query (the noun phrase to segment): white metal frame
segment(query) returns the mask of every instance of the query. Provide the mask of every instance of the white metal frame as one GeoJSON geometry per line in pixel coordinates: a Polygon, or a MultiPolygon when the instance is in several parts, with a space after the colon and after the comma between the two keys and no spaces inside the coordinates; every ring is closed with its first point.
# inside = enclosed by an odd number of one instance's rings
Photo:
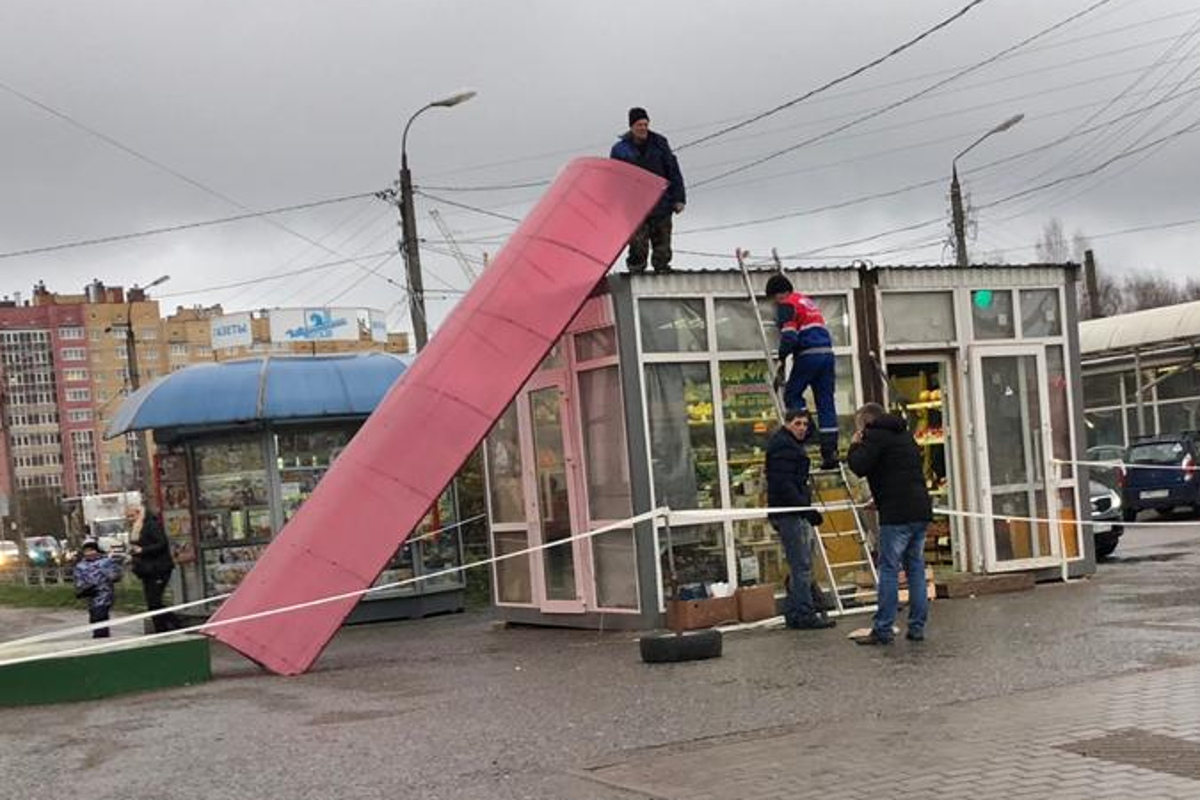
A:
{"type": "MultiPolygon", "coordinates": [[[[1045,389],[1047,372],[1045,344],[1028,343],[973,346],[971,355],[972,385],[978,407],[983,411],[977,422],[983,429],[977,431],[976,450],[981,480],[988,488],[981,492],[982,508],[986,517],[981,525],[985,566],[988,572],[1002,572],[1061,566],[1062,559],[1061,525],[1056,512],[1059,483],[1051,464],[1052,442],[1049,403],[1045,389]],[[1028,558],[999,561],[996,552],[993,522],[994,507],[992,499],[1006,487],[991,485],[990,460],[986,435],[987,415],[982,378],[982,360],[988,358],[1015,358],[1034,357],[1036,365],[1035,382],[1038,388],[1039,431],[1031,431],[1026,450],[1027,466],[1032,466],[1030,448],[1033,434],[1041,437],[1038,452],[1043,479],[1039,488],[1033,481],[1012,485],[1014,491],[1021,488],[1034,491],[1040,488],[1046,495],[1046,513],[1050,518],[1050,554],[1028,558]]],[[[1030,525],[1032,543],[1037,543],[1037,523],[1030,525]]],[[[1037,508],[1031,504],[1030,516],[1037,516],[1037,508]]],[[[1025,384],[1018,387],[1024,403],[1025,384]]]]}
{"type": "MultiPolygon", "coordinates": [[[[634,297],[634,334],[637,338],[638,371],[647,365],[657,364],[702,363],[708,366],[717,460],[718,482],[721,508],[731,508],[731,492],[725,431],[725,413],[721,400],[720,367],[722,362],[761,361],[763,356],[759,349],[733,350],[718,350],[715,317],[716,302],[721,299],[747,304],[746,295],[731,290],[717,293],[643,294],[634,297]],[[704,305],[706,351],[645,353],[642,348],[642,335],[640,303],[646,301],[702,301],[704,305]]],[[[842,297],[848,315],[847,330],[848,343],[833,347],[835,357],[849,356],[854,384],[854,396],[857,401],[862,397],[861,366],[855,356],[855,338],[857,330],[857,312],[853,298],[853,287],[815,291],[811,296],[817,299],[834,296],[842,297]]],[[[732,581],[736,581],[738,567],[734,523],[726,520],[722,524],[727,576],[732,581]]],[[[656,521],[654,528],[656,587],[659,612],[665,612],[665,600],[662,589],[661,561],[658,557],[661,521],[656,521]]],[[[647,449],[650,444],[649,410],[646,398],[644,375],[638,375],[642,391],[638,401],[642,404],[643,434],[647,449]]],[[[653,507],[657,502],[652,474],[649,485],[653,507]]]]}

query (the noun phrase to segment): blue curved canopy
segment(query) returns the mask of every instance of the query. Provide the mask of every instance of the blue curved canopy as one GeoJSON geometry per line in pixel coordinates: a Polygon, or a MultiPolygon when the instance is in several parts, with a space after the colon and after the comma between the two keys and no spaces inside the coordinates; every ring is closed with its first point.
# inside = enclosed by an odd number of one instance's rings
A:
{"type": "Polygon", "coordinates": [[[124,400],[105,432],[106,439],[134,430],[188,427],[284,419],[369,415],[406,368],[406,362],[398,356],[376,352],[341,355],[315,356],[270,356],[218,363],[195,364],[155,380],[124,400]]]}

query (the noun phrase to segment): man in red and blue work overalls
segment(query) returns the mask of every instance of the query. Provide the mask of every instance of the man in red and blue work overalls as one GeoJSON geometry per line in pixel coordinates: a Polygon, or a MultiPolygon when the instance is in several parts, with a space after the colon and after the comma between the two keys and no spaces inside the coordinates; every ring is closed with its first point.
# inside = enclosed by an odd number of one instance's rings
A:
{"type": "Polygon", "coordinates": [[[822,469],[836,469],[838,465],[838,419],[835,404],[835,359],[832,348],[832,340],[820,308],[807,296],[794,290],[792,283],[783,274],[775,274],[766,283],[766,294],[775,302],[780,339],[778,355],[782,378],[787,356],[792,356],[792,367],[784,388],[784,404],[786,409],[806,409],[804,390],[811,386],[816,405],[822,469]]]}

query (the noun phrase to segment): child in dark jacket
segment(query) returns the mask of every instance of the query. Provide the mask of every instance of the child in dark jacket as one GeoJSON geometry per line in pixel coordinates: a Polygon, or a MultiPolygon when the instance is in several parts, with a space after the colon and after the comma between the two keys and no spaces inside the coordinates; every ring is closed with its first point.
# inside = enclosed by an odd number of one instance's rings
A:
{"type": "MultiPolygon", "coordinates": [[[[83,543],[81,558],[74,568],[73,575],[76,598],[87,599],[89,614],[89,623],[107,622],[115,597],[114,584],[121,579],[122,573],[120,565],[104,553],[96,541],[88,540],[83,543]]],[[[110,630],[106,627],[93,630],[93,638],[106,638],[110,636],[110,630]]]]}

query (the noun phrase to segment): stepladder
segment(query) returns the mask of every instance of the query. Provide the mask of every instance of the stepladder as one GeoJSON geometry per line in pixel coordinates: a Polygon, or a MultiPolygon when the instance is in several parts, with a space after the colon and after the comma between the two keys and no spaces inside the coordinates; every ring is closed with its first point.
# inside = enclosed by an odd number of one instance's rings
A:
{"type": "Polygon", "coordinates": [[[873,554],[873,537],[870,527],[870,515],[865,508],[870,498],[868,484],[848,470],[843,462],[836,470],[820,470],[812,473],[812,493],[814,504],[824,508],[822,523],[816,528],[814,569],[815,577],[826,598],[826,612],[837,615],[874,612],[878,601],[878,572],[873,554]]]}
{"type": "MultiPolygon", "coordinates": [[[[875,611],[878,600],[878,573],[872,553],[872,538],[868,531],[865,509],[870,496],[866,482],[853,475],[841,461],[837,469],[812,471],[811,475],[812,497],[815,505],[822,508],[823,522],[816,528],[813,577],[824,595],[824,612],[837,615],[875,611]]],[[[768,331],[773,323],[763,318],[760,312],[759,298],[754,289],[743,251],[739,250],[735,255],[745,284],[748,300],[759,323],[764,358],[768,376],[776,375],[781,365],[770,343],[768,331]]],[[[785,412],[781,386],[774,386],[772,391],[775,408],[781,423],[785,412]]],[[[775,267],[783,271],[776,255],[775,267]]]]}

